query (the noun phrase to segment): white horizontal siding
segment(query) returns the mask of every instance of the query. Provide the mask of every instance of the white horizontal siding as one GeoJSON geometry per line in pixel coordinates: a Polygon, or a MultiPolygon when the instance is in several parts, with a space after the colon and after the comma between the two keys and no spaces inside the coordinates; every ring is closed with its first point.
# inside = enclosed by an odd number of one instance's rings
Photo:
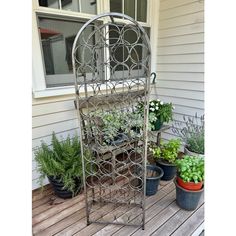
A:
{"type": "MultiPolygon", "coordinates": [[[[204,5],[203,1],[189,0],[164,0],[160,2],[160,6],[158,39],[157,58],[157,77],[155,86],[153,86],[151,94],[152,98],[158,97],[165,102],[171,102],[175,105],[174,116],[174,121],[183,121],[183,116],[188,115],[192,116],[197,113],[199,117],[204,113],[204,5]]],[[[162,134],[162,139],[167,140],[176,137],[173,133],[171,128],[162,134]]]]}
{"type": "MultiPolygon", "coordinates": [[[[74,96],[58,96],[60,97],[36,99],[33,99],[32,106],[32,168],[32,188],[35,189],[40,187],[38,182],[39,174],[37,171],[37,164],[34,159],[34,153],[35,149],[40,146],[42,141],[49,145],[51,144],[51,138],[52,132],[55,132],[57,137],[60,139],[65,139],[68,135],[73,136],[78,133],[78,123],[77,114],[74,105],[74,96]]],[[[44,184],[48,183],[48,179],[44,179],[44,184]]]]}
{"type": "Polygon", "coordinates": [[[188,44],[199,43],[203,43],[204,41],[204,33],[198,33],[199,32],[195,33],[189,34],[175,36],[169,37],[159,38],[158,41],[158,45],[159,47],[166,46],[183,45],[188,44]]]}

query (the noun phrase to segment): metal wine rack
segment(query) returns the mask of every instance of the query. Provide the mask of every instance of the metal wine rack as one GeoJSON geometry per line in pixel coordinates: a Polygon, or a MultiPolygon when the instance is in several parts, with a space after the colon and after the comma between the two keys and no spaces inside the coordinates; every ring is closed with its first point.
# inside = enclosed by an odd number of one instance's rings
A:
{"type": "Polygon", "coordinates": [[[80,126],[80,135],[83,169],[83,177],[86,205],[87,223],[106,223],[141,226],[144,230],[145,218],[145,198],[146,176],[147,138],[148,99],[150,87],[150,63],[151,53],[149,39],[146,32],[137,22],[127,15],[116,13],[106,13],[97,16],[85,23],[76,36],[72,51],[73,70],[75,77],[76,104],[80,126]],[[143,104],[143,109],[141,113],[137,111],[137,104],[143,104]]]}

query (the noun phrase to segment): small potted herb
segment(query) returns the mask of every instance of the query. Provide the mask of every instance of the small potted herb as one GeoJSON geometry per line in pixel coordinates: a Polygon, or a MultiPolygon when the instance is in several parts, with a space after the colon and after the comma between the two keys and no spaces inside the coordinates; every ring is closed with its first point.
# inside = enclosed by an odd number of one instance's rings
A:
{"type": "Polygon", "coordinates": [[[42,143],[40,148],[35,151],[35,159],[38,165],[38,170],[40,173],[40,178],[41,186],[45,177],[48,177],[49,181],[52,185],[56,195],[62,198],[70,198],[78,194],[81,189],[82,183],[82,163],[80,151],[80,143],[78,140],[78,136],[75,136],[71,139],[69,135],[66,140],[59,141],[54,132],[52,135],[52,145],[50,148],[46,143],[42,143]]]}
{"type": "MultiPolygon", "coordinates": [[[[151,100],[149,103],[149,126],[152,131],[154,131],[158,130],[162,127],[163,123],[167,123],[173,120],[173,111],[174,107],[173,107],[172,103],[165,103],[162,101],[158,99],[156,100],[151,100]]],[[[140,102],[137,107],[137,110],[141,113],[143,113],[143,103],[140,102]]]]}
{"type": "Polygon", "coordinates": [[[176,166],[175,161],[176,161],[178,157],[180,152],[181,142],[179,139],[172,139],[165,143],[161,141],[161,142],[160,146],[150,148],[153,154],[153,156],[156,161],[157,166],[161,167],[163,169],[164,173],[162,180],[170,180],[175,176],[176,172],[176,166]]]}
{"type": "Polygon", "coordinates": [[[177,204],[182,208],[188,210],[192,210],[196,209],[197,206],[202,193],[204,188],[203,186],[204,176],[204,158],[195,156],[185,156],[180,160],[176,160],[177,172],[177,177],[175,181],[174,180],[176,187],[176,196],[177,204]]]}
{"type": "Polygon", "coordinates": [[[197,116],[197,114],[196,113],[194,117],[187,116],[189,117],[183,116],[183,118],[184,122],[175,122],[175,123],[172,128],[173,132],[180,137],[185,144],[185,149],[184,151],[186,155],[199,156],[204,157],[204,115],[200,117],[200,120],[197,116]]]}

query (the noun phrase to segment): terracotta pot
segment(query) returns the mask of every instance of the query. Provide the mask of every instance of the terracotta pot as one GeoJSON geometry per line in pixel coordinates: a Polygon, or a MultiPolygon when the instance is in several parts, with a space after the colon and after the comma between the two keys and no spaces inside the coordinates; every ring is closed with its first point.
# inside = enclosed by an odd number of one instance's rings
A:
{"type": "Polygon", "coordinates": [[[196,191],[197,191],[201,189],[203,185],[203,181],[198,183],[192,182],[184,182],[178,175],[177,177],[177,181],[180,187],[181,186],[183,188],[187,190],[196,191]]]}

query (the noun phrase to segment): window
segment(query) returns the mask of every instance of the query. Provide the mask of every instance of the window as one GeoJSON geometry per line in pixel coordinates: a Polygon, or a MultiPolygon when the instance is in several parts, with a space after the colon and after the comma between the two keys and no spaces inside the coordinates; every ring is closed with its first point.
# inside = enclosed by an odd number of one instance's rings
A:
{"type": "MultiPolygon", "coordinates": [[[[148,9],[148,0],[34,0],[34,17],[33,32],[33,56],[34,88],[34,92],[40,91],[38,97],[42,95],[43,91],[52,91],[52,89],[60,89],[59,95],[63,88],[68,89],[73,93],[74,80],[71,55],[72,47],[75,36],[84,23],[92,17],[103,12],[120,12],[126,14],[139,21],[141,25],[145,28],[146,32],[150,35],[150,24],[148,9]]],[[[109,34],[110,38],[110,43],[112,43],[112,29],[109,34]]],[[[126,56],[124,51],[123,54],[119,54],[117,58],[126,56]]],[[[142,54],[143,53],[141,49],[137,49],[138,53],[142,54]]],[[[127,34],[127,38],[132,38],[132,35],[127,34]]],[[[121,19],[121,25],[124,20],[121,19]]],[[[113,62],[113,67],[116,65],[113,62]]]]}

